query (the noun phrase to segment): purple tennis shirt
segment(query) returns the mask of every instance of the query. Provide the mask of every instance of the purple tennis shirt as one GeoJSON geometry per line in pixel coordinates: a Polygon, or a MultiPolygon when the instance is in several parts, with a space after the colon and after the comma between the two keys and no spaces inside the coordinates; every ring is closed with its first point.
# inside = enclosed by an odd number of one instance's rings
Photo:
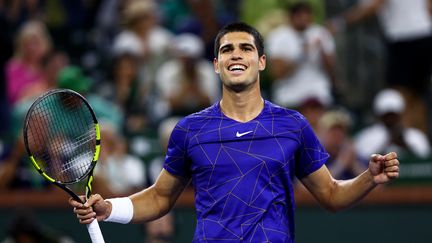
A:
{"type": "Polygon", "coordinates": [[[195,200],[197,215],[197,224],[193,242],[294,242],[294,214],[295,208],[293,190],[293,177],[302,178],[317,170],[325,163],[329,156],[318,140],[307,120],[298,112],[280,107],[265,100],[263,111],[254,119],[247,122],[239,122],[229,118],[222,113],[219,102],[206,109],[183,118],[176,126],[171,135],[164,167],[171,174],[192,179],[195,192],[195,200]]]}

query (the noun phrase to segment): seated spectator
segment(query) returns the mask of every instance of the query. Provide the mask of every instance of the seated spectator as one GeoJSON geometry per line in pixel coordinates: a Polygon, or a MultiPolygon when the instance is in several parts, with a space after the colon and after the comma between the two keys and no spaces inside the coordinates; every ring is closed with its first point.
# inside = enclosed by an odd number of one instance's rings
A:
{"type": "Polygon", "coordinates": [[[397,91],[393,89],[384,89],[377,94],[374,100],[374,112],[378,120],[375,124],[365,128],[359,132],[355,138],[355,146],[363,160],[368,160],[371,153],[385,153],[391,151],[396,151],[402,159],[405,156],[416,156],[422,158],[424,158],[430,155],[431,149],[430,144],[425,133],[416,128],[408,127],[402,123],[402,115],[405,109],[405,102],[401,94],[397,91]]]}
{"type": "Polygon", "coordinates": [[[136,52],[128,50],[119,50],[114,57],[110,70],[110,76],[108,81],[102,82],[98,85],[97,93],[108,100],[117,104],[124,113],[125,124],[122,131],[127,135],[136,134],[143,130],[148,123],[147,104],[147,100],[145,96],[146,92],[143,86],[139,81],[139,56],[136,52]]]}
{"type": "Polygon", "coordinates": [[[204,45],[203,41],[197,36],[192,34],[180,34],[174,38],[171,46],[174,59],[170,60],[165,63],[157,70],[156,79],[156,83],[157,89],[160,93],[163,99],[168,103],[171,110],[170,115],[186,115],[197,111],[204,108],[217,101],[220,93],[220,83],[214,71],[213,65],[203,57],[204,45]]]}
{"type": "Polygon", "coordinates": [[[8,101],[11,106],[26,98],[41,94],[46,90],[48,85],[44,77],[43,68],[43,61],[51,47],[51,41],[47,30],[44,24],[38,21],[28,21],[20,29],[17,35],[15,50],[14,56],[9,60],[5,67],[6,71],[6,85],[8,101]]]}
{"type": "Polygon", "coordinates": [[[334,178],[339,179],[348,179],[356,177],[366,169],[366,165],[361,162],[358,158],[358,156],[352,140],[349,133],[352,123],[350,116],[346,111],[340,110],[329,110],[319,120],[318,136],[325,149],[330,155],[329,159],[326,164],[334,178]]]}
{"type": "Polygon", "coordinates": [[[160,24],[157,17],[158,7],[157,3],[153,0],[131,0],[133,1],[128,1],[122,14],[122,21],[124,25],[124,29],[114,38],[113,49],[114,55],[119,50],[123,50],[129,47],[133,47],[133,51],[138,51],[143,61],[140,66],[140,80],[145,83],[146,87],[150,87],[154,78],[154,72],[160,64],[166,60],[169,45],[172,37],[172,33],[161,25],[160,24]]]}
{"type": "Polygon", "coordinates": [[[95,177],[94,188],[95,192],[105,195],[117,196],[129,194],[136,192],[145,185],[146,177],[146,172],[143,161],[137,157],[132,155],[127,152],[127,144],[125,139],[117,129],[108,122],[101,121],[101,139],[102,137],[101,149],[98,164],[95,170],[95,177]]]}
{"type": "Polygon", "coordinates": [[[312,22],[313,18],[313,14],[310,5],[304,2],[298,2],[290,6],[289,13],[289,18],[290,22],[280,26],[275,29],[268,34],[266,39],[267,45],[267,54],[269,61],[269,71],[274,81],[272,85],[272,98],[274,102],[282,106],[292,108],[297,108],[305,97],[313,96],[318,97],[321,102],[328,104],[333,101],[332,92],[336,84],[334,64],[335,54],[335,44],[332,35],[323,27],[312,22]]]}

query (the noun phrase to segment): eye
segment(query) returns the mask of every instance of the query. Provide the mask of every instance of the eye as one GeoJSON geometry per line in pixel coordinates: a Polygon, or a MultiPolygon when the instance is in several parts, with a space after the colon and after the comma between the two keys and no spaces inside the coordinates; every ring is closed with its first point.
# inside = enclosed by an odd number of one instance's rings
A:
{"type": "Polygon", "coordinates": [[[226,53],[230,52],[231,49],[229,48],[223,48],[221,51],[221,53],[226,53]]]}
{"type": "Polygon", "coordinates": [[[242,47],[242,51],[246,52],[250,52],[254,50],[254,48],[252,46],[246,45],[242,47]]]}

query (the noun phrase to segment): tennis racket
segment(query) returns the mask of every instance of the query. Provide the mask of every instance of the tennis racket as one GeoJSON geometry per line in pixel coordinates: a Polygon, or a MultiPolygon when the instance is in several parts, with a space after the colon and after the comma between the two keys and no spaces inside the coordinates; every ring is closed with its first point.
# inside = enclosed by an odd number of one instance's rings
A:
{"type": "MultiPolygon", "coordinates": [[[[86,189],[86,198],[88,199],[91,194],[92,190],[93,171],[99,156],[100,146],[100,132],[99,125],[93,110],[85,98],[76,92],[66,89],[55,89],[47,92],[38,98],[31,106],[25,118],[23,133],[25,146],[31,162],[36,169],[45,179],[69,193],[72,198],[76,200],[85,203],[67,186],[75,184],[87,178],[86,189]]],[[[93,220],[92,223],[87,225],[88,231],[91,239],[93,243],[99,243],[104,242],[97,220],[93,220]]]]}

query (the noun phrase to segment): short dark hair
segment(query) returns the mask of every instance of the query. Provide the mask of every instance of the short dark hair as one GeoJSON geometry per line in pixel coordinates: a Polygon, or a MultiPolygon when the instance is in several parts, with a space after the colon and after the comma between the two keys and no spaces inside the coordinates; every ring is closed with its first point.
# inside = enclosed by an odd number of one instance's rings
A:
{"type": "Polygon", "coordinates": [[[303,11],[311,12],[312,14],[312,9],[311,5],[307,2],[299,1],[300,2],[295,2],[289,5],[288,6],[288,12],[292,15],[297,13],[303,11]]]}
{"type": "Polygon", "coordinates": [[[214,53],[215,57],[217,57],[219,52],[220,43],[220,39],[225,35],[228,33],[235,32],[245,32],[253,36],[254,37],[254,41],[256,48],[257,48],[259,57],[261,57],[264,53],[264,43],[262,35],[253,27],[245,23],[241,22],[233,22],[235,23],[228,24],[221,28],[218,33],[215,40],[214,45],[214,53]]]}

